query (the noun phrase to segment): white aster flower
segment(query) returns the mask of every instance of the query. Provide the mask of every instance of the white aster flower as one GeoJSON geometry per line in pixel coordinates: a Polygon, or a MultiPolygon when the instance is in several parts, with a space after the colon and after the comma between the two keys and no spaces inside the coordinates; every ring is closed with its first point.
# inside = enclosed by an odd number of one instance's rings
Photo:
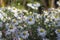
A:
{"type": "Polygon", "coordinates": [[[32,3],[28,3],[27,6],[30,7],[32,6],[32,3]]]}
{"type": "Polygon", "coordinates": [[[14,25],[18,25],[18,20],[14,19],[12,19],[12,24],[14,25]]]}
{"type": "Polygon", "coordinates": [[[8,29],[9,31],[14,33],[16,30],[17,29],[15,25],[11,24],[7,27],[10,27],[8,29]]]}
{"type": "Polygon", "coordinates": [[[17,28],[15,27],[12,29],[8,29],[9,31],[14,33],[15,32],[17,28]]]}
{"type": "Polygon", "coordinates": [[[26,39],[27,39],[29,35],[28,31],[24,31],[20,34],[21,38],[26,39]]]}
{"type": "Polygon", "coordinates": [[[60,37],[60,29],[56,29],[56,31],[55,31],[58,37],[60,37]]]}
{"type": "Polygon", "coordinates": [[[45,37],[46,35],[46,30],[45,30],[42,28],[39,27],[37,28],[38,36],[45,37]]]}
{"type": "Polygon", "coordinates": [[[23,22],[23,18],[21,17],[17,17],[17,21],[18,23],[22,23],[23,22]]]}
{"type": "Polygon", "coordinates": [[[31,4],[33,3],[28,3],[27,6],[32,8],[33,9],[39,9],[37,8],[41,5],[39,3],[31,4]]]}
{"type": "Polygon", "coordinates": [[[35,22],[35,20],[33,16],[28,16],[30,17],[27,17],[26,21],[29,25],[33,25],[35,22]]]}
{"type": "Polygon", "coordinates": [[[17,8],[13,7],[11,7],[10,11],[14,13],[17,13],[17,8]]]}

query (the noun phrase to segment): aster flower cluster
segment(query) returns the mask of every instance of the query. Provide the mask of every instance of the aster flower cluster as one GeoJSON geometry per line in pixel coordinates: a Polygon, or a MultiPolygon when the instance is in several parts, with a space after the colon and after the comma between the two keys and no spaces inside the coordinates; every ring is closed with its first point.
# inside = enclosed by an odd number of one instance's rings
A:
{"type": "MultiPolygon", "coordinates": [[[[30,8],[29,10],[26,10],[26,9],[19,9],[15,7],[11,7],[11,6],[5,7],[0,9],[0,38],[1,38],[1,40],[3,39],[3,40],[39,40],[42,39],[42,40],[48,40],[48,39],[52,39],[52,37],[53,37],[53,40],[55,36],[54,36],[55,34],[53,32],[55,32],[57,34],[57,39],[58,39],[58,37],[60,37],[59,35],[60,35],[60,29],[57,29],[55,30],[55,28],[60,27],[60,8],[55,9],[55,8],[50,8],[48,10],[42,10],[43,12],[42,14],[38,14],[38,7],[40,6],[40,3],[29,3],[27,4],[28,8],[30,8]],[[30,11],[30,9],[33,9],[33,11],[30,11]],[[52,36],[52,37],[51,36],[52,36]],[[53,37],[54,36],[54,37],[53,37]]],[[[57,4],[59,4],[58,2],[57,4]]]]}

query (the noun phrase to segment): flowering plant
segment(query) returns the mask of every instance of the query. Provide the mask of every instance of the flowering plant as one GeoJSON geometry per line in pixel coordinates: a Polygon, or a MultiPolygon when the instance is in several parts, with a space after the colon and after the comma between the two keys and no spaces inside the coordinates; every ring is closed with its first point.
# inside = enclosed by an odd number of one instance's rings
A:
{"type": "MultiPolygon", "coordinates": [[[[39,7],[41,7],[41,4],[39,2],[35,2],[35,3],[28,3],[26,5],[27,6],[27,9],[23,8],[20,9],[19,8],[13,6],[8,6],[0,9],[0,37],[1,39],[6,39],[6,40],[41,40],[42,39],[42,40],[45,40],[46,39],[47,40],[47,39],[54,39],[55,40],[56,37],[55,35],[57,34],[58,35],[60,33],[60,30],[56,30],[56,32],[55,32],[55,28],[60,27],[60,7],[57,8],[48,8],[48,10],[44,10],[43,8],[41,12],[42,12],[42,14],[39,14],[38,9],[39,9],[39,7]],[[57,33],[55,34],[55,33],[57,33]]],[[[59,4],[59,2],[56,3],[59,4]]],[[[22,6],[19,4],[19,6],[22,6]]]]}

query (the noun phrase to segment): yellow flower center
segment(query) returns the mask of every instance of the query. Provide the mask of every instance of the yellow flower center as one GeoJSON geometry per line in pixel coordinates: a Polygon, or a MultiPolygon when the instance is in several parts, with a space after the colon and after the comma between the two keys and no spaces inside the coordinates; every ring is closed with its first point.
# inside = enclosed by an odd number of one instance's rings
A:
{"type": "Polygon", "coordinates": [[[30,18],[29,21],[32,21],[32,18],[30,18]]]}
{"type": "Polygon", "coordinates": [[[57,18],[57,16],[54,17],[57,18]]]}
{"type": "Polygon", "coordinates": [[[16,19],[14,19],[13,22],[16,23],[16,19]]]}
{"type": "Polygon", "coordinates": [[[44,32],[44,29],[41,29],[40,32],[44,32]]]}
{"type": "Polygon", "coordinates": [[[13,10],[16,10],[16,8],[13,8],[13,10]]]}
{"type": "Polygon", "coordinates": [[[17,33],[20,34],[20,32],[17,33]]]}
{"type": "Polygon", "coordinates": [[[57,32],[60,32],[60,29],[58,29],[57,32]]]}
{"type": "Polygon", "coordinates": [[[24,32],[23,35],[26,35],[26,32],[24,32]]]}
{"type": "Polygon", "coordinates": [[[21,37],[20,40],[23,40],[21,37]]]}
{"type": "Polygon", "coordinates": [[[10,29],[13,29],[13,27],[14,26],[10,25],[10,29]]]}

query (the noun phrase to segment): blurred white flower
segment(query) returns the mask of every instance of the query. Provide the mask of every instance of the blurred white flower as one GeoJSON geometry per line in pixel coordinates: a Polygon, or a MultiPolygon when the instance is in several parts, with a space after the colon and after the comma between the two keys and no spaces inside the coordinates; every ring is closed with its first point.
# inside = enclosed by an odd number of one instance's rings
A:
{"type": "Polygon", "coordinates": [[[22,30],[23,29],[25,28],[21,26],[17,26],[17,28],[22,30]]]}
{"type": "Polygon", "coordinates": [[[11,20],[11,17],[7,17],[4,19],[11,20]]]}
{"type": "Polygon", "coordinates": [[[60,12],[60,8],[58,8],[56,9],[59,14],[60,12]]]}
{"type": "Polygon", "coordinates": [[[6,36],[11,34],[11,33],[8,29],[5,33],[6,36]]]}
{"type": "Polygon", "coordinates": [[[7,16],[5,12],[4,13],[2,9],[0,12],[0,14],[4,15],[2,16],[7,16]]]}
{"type": "Polygon", "coordinates": [[[24,40],[22,38],[18,38],[18,40],[24,40]]]}
{"type": "Polygon", "coordinates": [[[52,20],[54,19],[55,21],[55,15],[54,17],[53,15],[49,17],[51,21],[52,20]]]}
{"type": "Polygon", "coordinates": [[[39,7],[40,5],[40,3],[36,3],[36,5],[34,6],[39,7]]]}
{"type": "Polygon", "coordinates": [[[11,32],[14,33],[16,31],[16,27],[12,28],[14,29],[7,29],[11,32]]]}
{"type": "Polygon", "coordinates": [[[18,23],[22,23],[23,22],[23,18],[21,17],[17,17],[17,21],[18,23]]]}
{"type": "Polygon", "coordinates": [[[8,30],[9,31],[14,33],[16,30],[17,29],[15,25],[11,24],[7,27],[9,27],[8,30]]]}
{"type": "Polygon", "coordinates": [[[60,7],[60,1],[57,1],[57,3],[60,7]]]}
{"type": "Polygon", "coordinates": [[[0,19],[4,17],[3,16],[0,12],[0,19]]]}
{"type": "Polygon", "coordinates": [[[49,22],[49,19],[47,17],[44,22],[49,22]]]}
{"type": "Polygon", "coordinates": [[[37,17],[38,19],[41,18],[40,14],[37,14],[37,17]]]}
{"type": "Polygon", "coordinates": [[[24,13],[19,13],[21,14],[17,14],[19,15],[15,18],[17,18],[17,22],[22,23],[24,18],[24,13]]]}
{"type": "Polygon", "coordinates": [[[2,36],[2,32],[0,30],[0,39],[2,36]]]}
{"type": "Polygon", "coordinates": [[[28,31],[23,31],[24,32],[21,32],[20,36],[22,37],[20,38],[27,39],[29,35],[28,31]]]}
{"type": "Polygon", "coordinates": [[[26,10],[22,10],[22,12],[27,12],[25,13],[29,12],[26,10]]]}
{"type": "Polygon", "coordinates": [[[17,12],[18,9],[14,7],[11,7],[10,11],[14,13],[18,13],[17,12]]]}
{"type": "Polygon", "coordinates": [[[38,36],[45,37],[46,35],[46,30],[45,30],[42,28],[39,27],[37,28],[38,36]]]}
{"type": "Polygon", "coordinates": [[[35,9],[37,10],[38,8],[33,6],[30,8],[35,9]]]}
{"type": "Polygon", "coordinates": [[[49,14],[48,11],[43,11],[44,15],[48,15],[49,14]]]}
{"type": "Polygon", "coordinates": [[[32,7],[32,3],[28,3],[27,5],[28,7],[32,7]]]}
{"type": "Polygon", "coordinates": [[[30,24],[28,25],[33,25],[35,22],[35,18],[32,16],[28,16],[26,20],[26,23],[30,24]]]}
{"type": "Polygon", "coordinates": [[[3,21],[5,21],[5,18],[3,18],[7,16],[6,13],[4,13],[1,9],[0,12],[0,19],[3,21]]]}
{"type": "Polygon", "coordinates": [[[34,3],[36,4],[28,3],[27,6],[32,8],[33,9],[38,9],[38,8],[40,5],[40,3],[34,3]]]}
{"type": "Polygon", "coordinates": [[[50,8],[48,9],[49,13],[50,11],[54,11],[56,9],[54,8],[50,8]]]}
{"type": "Polygon", "coordinates": [[[56,29],[56,31],[55,31],[58,37],[60,37],[60,29],[56,29]]]}
{"type": "Polygon", "coordinates": [[[10,10],[12,8],[9,6],[5,8],[9,9],[7,10],[10,10]]]}
{"type": "Polygon", "coordinates": [[[24,16],[24,22],[27,18],[27,16],[24,16]]]}
{"type": "Polygon", "coordinates": [[[5,8],[0,8],[0,12],[1,11],[5,8]]]}
{"type": "Polygon", "coordinates": [[[34,12],[32,15],[36,18],[38,19],[41,18],[41,15],[37,13],[34,12]]]}
{"type": "Polygon", "coordinates": [[[55,21],[59,21],[60,20],[59,16],[58,18],[55,18],[55,21]]]}
{"type": "Polygon", "coordinates": [[[56,25],[56,26],[60,26],[60,18],[58,12],[55,17],[55,20],[57,24],[56,25]]]}
{"type": "Polygon", "coordinates": [[[4,23],[6,20],[6,18],[1,18],[1,19],[4,23]]]}
{"type": "Polygon", "coordinates": [[[20,5],[20,3],[17,4],[20,5]]]}
{"type": "Polygon", "coordinates": [[[12,19],[12,24],[14,25],[18,25],[18,21],[16,19],[12,19]]]}
{"type": "Polygon", "coordinates": [[[13,14],[15,15],[13,16],[18,17],[18,14],[16,13],[13,14]]]}
{"type": "Polygon", "coordinates": [[[9,24],[10,23],[5,23],[5,26],[7,30],[9,27],[8,28],[9,24]]]}

